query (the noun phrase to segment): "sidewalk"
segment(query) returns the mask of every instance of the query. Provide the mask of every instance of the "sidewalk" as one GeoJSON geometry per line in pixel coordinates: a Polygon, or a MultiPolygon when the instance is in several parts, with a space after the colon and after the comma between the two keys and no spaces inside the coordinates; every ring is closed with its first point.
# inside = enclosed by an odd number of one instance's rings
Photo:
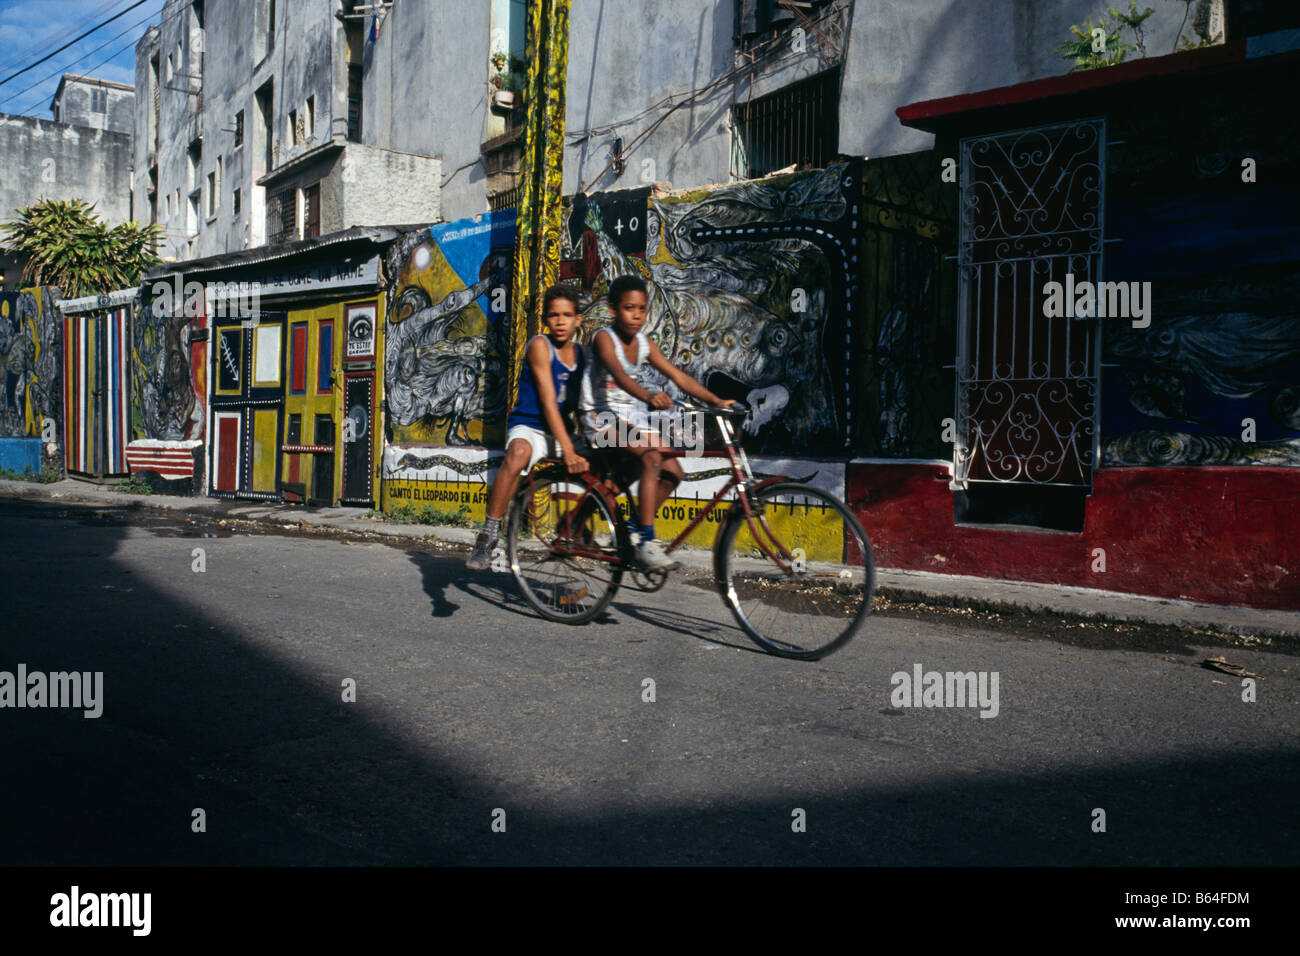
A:
{"type": "MultiPolygon", "coordinates": [[[[1103,619],[1218,630],[1225,633],[1265,637],[1300,638],[1300,613],[1188,602],[1093,589],[883,568],[878,569],[878,590],[895,600],[969,604],[992,610],[1014,608],[1103,619]]],[[[476,532],[467,528],[394,524],[371,518],[369,509],[349,507],[317,508],[221,499],[122,494],[108,487],[70,479],[48,484],[0,479],[0,499],[19,499],[85,507],[109,506],[177,511],[218,518],[232,518],[297,529],[303,526],[400,538],[433,538],[454,544],[471,545],[476,532]]],[[[712,563],[707,552],[677,552],[684,565],[706,572],[712,563]]]]}

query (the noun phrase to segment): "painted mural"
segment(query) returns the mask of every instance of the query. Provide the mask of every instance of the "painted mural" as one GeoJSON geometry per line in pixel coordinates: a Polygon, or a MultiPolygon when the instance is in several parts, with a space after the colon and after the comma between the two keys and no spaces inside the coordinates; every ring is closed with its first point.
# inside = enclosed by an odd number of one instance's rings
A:
{"type": "Polygon", "coordinates": [[[390,253],[391,284],[385,338],[385,398],[392,441],[401,444],[449,446],[498,445],[504,440],[506,381],[505,357],[509,347],[509,291],[514,238],[514,210],[509,210],[439,225],[404,238],[390,253]]]}
{"type": "Polygon", "coordinates": [[[576,199],[569,207],[563,275],[591,294],[581,335],[586,342],[610,320],[603,296],[610,280],[621,274],[639,274],[649,282],[647,332],[671,360],[721,397],[743,400],[755,410],[746,426],[748,447],[758,454],[845,455],[853,410],[847,371],[857,288],[859,165],[848,165],[660,197],[647,195],[644,222],[636,222],[637,195],[620,192],[576,199]]]}
{"type": "Polygon", "coordinates": [[[147,282],[143,292],[144,298],[132,325],[131,421],[134,438],[166,441],[201,440],[204,436],[206,389],[205,363],[201,343],[190,343],[190,330],[205,328],[202,317],[188,317],[179,311],[170,315],[163,307],[164,299],[151,297],[147,282]]]}
{"type": "Polygon", "coordinates": [[[1169,280],[1155,283],[1152,325],[1142,330],[1117,322],[1106,338],[1103,386],[1103,463],[1107,465],[1192,465],[1241,464],[1300,465],[1300,281],[1300,268],[1292,264],[1254,268],[1208,277],[1169,280]]]}
{"type": "Polygon", "coordinates": [[[952,446],[943,440],[942,420],[953,415],[954,387],[951,366],[956,336],[956,269],[949,259],[955,250],[957,187],[936,175],[943,159],[936,151],[867,161],[863,170],[863,231],[861,251],[863,307],[854,341],[855,412],[854,451],[858,457],[951,459],[952,446]]]}
{"type": "Polygon", "coordinates": [[[40,288],[13,292],[0,292],[0,363],[4,376],[4,390],[0,400],[0,438],[41,437],[43,421],[48,418],[55,424],[56,433],[62,421],[61,368],[61,327],[48,292],[40,288]]]}

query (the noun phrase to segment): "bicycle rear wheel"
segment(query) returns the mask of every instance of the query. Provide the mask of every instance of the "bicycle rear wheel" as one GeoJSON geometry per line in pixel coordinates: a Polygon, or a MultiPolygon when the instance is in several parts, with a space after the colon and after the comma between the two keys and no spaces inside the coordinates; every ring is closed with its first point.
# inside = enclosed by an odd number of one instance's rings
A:
{"type": "Polygon", "coordinates": [[[750,498],[756,513],[749,522],[735,507],[719,542],[716,566],[720,591],[742,629],[763,649],[777,656],[808,660],[824,657],[847,643],[859,631],[870,609],[876,579],[870,541],[855,516],[835,496],[816,488],[795,483],[781,483],[764,488],[750,498]]]}
{"type": "Polygon", "coordinates": [[[623,574],[618,527],[601,495],[578,479],[555,474],[525,483],[512,506],[507,529],[507,556],[513,574],[526,601],[544,618],[562,623],[581,624],[592,620],[608,606],[618,587],[623,574]]]}

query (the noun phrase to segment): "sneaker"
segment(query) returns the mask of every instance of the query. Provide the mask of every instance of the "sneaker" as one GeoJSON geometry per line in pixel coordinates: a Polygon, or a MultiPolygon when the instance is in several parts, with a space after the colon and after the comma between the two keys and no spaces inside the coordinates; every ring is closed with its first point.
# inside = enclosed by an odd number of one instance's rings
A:
{"type": "Polygon", "coordinates": [[[473,551],[466,562],[466,567],[471,570],[478,571],[486,570],[490,565],[493,546],[497,543],[485,532],[480,532],[477,536],[473,551]]]}
{"type": "Polygon", "coordinates": [[[679,567],[679,563],[668,557],[660,543],[654,539],[644,541],[637,547],[637,559],[647,570],[669,570],[679,567]]]}

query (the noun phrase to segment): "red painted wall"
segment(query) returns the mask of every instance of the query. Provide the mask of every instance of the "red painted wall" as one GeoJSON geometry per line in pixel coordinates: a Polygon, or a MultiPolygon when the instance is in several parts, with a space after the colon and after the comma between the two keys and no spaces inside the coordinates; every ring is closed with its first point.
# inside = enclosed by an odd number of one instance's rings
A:
{"type": "Polygon", "coordinates": [[[1050,531],[1030,532],[955,525],[947,471],[941,465],[850,463],[846,470],[846,498],[871,538],[878,566],[1096,588],[1202,602],[1294,610],[1300,609],[1300,470],[1284,468],[1250,467],[1113,468],[1096,471],[1082,534],[1050,531]],[[1092,572],[1094,548],[1105,549],[1106,572],[1092,572]]]}

